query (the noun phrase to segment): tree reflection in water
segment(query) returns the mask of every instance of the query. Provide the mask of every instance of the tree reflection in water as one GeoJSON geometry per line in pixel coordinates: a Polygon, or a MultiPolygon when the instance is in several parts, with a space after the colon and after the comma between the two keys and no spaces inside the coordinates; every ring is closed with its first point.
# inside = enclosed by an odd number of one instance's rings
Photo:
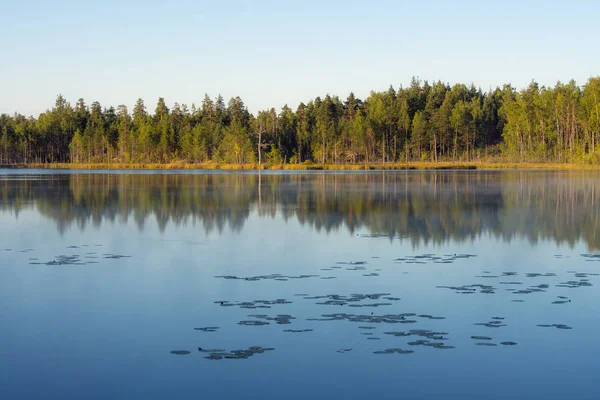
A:
{"type": "Polygon", "coordinates": [[[353,233],[363,230],[390,238],[405,237],[414,243],[439,244],[450,241],[467,241],[484,234],[507,240],[524,237],[532,243],[545,239],[571,245],[582,239],[592,251],[599,248],[600,240],[596,234],[600,204],[598,200],[599,173],[586,171],[536,172],[480,172],[476,171],[430,172],[405,172],[333,173],[245,173],[169,174],[87,174],[0,175],[0,210],[18,215],[24,209],[34,209],[46,218],[55,221],[59,234],[74,224],[84,230],[89,224],[118,223],[133,219],[141,231],[149,217],[155,217],[161,230],[169,223],[177,225],[191,223],[201,225],[206,232],[220,232],[227,228],[240,232],[251,213],[255,212],[261,217],[295,218],[303,225],[328,232],[343,229],[353,233]]]}

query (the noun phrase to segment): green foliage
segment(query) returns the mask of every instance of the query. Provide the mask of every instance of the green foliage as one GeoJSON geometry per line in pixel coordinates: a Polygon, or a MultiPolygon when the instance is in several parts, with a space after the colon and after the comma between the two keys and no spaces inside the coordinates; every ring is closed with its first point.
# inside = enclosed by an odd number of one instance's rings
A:
{"type": "Polygon", "coordinates": [[[272,148],[270,152],[267,155],[267,162],[271,165],[276,165],[281,164],[283,163],[283,159],[280,152],[278,148],[272,148]]]}
{"type": "Polygon", "coordinates": [[[600,114],[600,78],[590,78],[585,86],[579,87],[573,81],[550,88],[542,87],[534,82],[520,92],[508,85],[485,93],[473,86],[422,82],[414,77],[409,87],[371,93],[363,102],[352,93],[343,102],[336,96],[327,95],[298,105],[295,112],[286,105],[279,110],[271,108],[252,115],[238,96],[227,102],[220,96],[213,100],[206,94],[199,107],[175,103],[170,110],[164,98],[159,98],[152,114],[148,114],[144,101],[138,98],[130,114],[125,106],[103,108],[97,101],[88,106],[82,98],[73,107],[59,94],[52,109],[34,117],[0,114],[0,164],[62,162],[89,163],[125,162],[130,163],[167,163],[179,160],[192,163],[213,161],[241,164],[263,160],[270,164],[315,162],[333,164],[414,161],[469,161],[490,155],[512,161],[578,163],[595,164],[599,162],[600,114]]]}

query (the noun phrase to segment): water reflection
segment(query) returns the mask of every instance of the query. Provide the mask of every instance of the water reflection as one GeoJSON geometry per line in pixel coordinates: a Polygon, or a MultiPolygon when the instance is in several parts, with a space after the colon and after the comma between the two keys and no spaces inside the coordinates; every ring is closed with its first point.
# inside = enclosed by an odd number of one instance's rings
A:
{"type": "Polygon", "coordinates": [[[303,225],[328,232],[343,229],[355,234],[369,232],[373,237],[408,238],[414,245],[467,241],[482,235],[490,235],[507,240],[524,237],[534,244],[544,238],[571,245],[583,239],[591,250],[599,249],[600,239],[596,235],[600,204],[597,198],[599,173],[593,172],[457,172],[391,172],[344,174],[334,173],[296,174],[101,174],[59,174],[27,175],[26,179],[17,174],[0,175],[0,210],[17,216],[22,210],[33,209],[55,222],[59,234],[74,225],[83,230],[90,224],[121,223],[133,219],[141,231],[148,218],[155,217],[161,230],[169,224],[199,224],[206,232],[241,231],[251,213],[256,212],[260,217],[289,219],[294,217],[303,225]]]}

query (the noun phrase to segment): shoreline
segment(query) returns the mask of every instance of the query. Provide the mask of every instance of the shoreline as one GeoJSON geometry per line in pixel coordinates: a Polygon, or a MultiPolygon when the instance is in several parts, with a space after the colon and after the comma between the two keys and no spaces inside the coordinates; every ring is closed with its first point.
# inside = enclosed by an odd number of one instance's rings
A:
{"type": "MultiPolygon", "coordinates": [[[[282,171],[342,171],[397,170],[600,170],[600,165],[566,164],[553,163],[485,162],[411,162],[407,163],[387,163],[351,164],[297,164],[261,165],[261,170],[282,171]]],[[[197,164],[176,162],[177,163],[148,163],[144,164],[136,163],[46,163],[13,164],[0,165],[0,169],[37,169],[92,170],[222,170],[227,171],[258,170],[258,164],[228,164],[206,163],[197,164]]]]}

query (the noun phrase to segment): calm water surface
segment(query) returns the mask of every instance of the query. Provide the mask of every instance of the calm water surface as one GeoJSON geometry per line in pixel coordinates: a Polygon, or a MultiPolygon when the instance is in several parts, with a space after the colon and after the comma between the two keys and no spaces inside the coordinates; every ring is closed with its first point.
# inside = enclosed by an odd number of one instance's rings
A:
{"type": "Polygon", "coordinates": [[[0,170],[0,398],[5,399],[163,399],[167,398],[420,399],[598,399],[599,259],[600,174],[592,172],[400,172],[291,174],[283,173],[82,173],[0,170]],[[187,355],[171,354],[176,350],[190,351],[187,355]]]}

